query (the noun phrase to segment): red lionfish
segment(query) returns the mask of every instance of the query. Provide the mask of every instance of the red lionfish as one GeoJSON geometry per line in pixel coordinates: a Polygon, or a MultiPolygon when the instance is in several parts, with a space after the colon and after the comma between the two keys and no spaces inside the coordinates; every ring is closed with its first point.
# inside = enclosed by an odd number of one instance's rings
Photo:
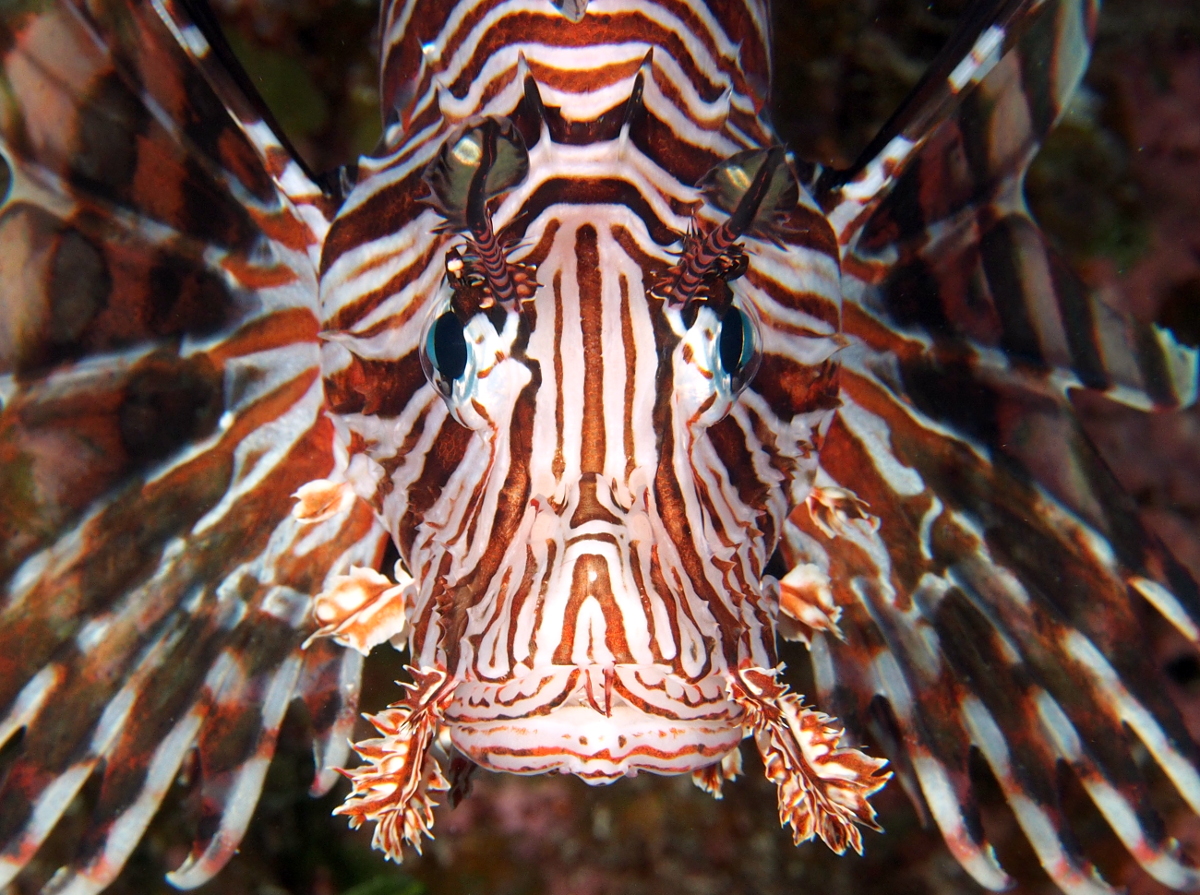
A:
{"type": "Polygon", "coordinates": [[[119,872],[190,754],[201,832],[172,882],[185,889],[209,880],[235,851],[249,823],[288,703],[302,698],[314,717],[319,792],[348,756],[363,654],[387,640],[411,653],[411,680],[373,721],[342,812],[393,859],[431,833],[435,800],[474,765],[522,774],[563,771],[597,784],[640,772],[684,774],[715,794],[739,772],[739,741],[753,739],[797,843],[818,836],[840,854],[877,826],[869,798],[894,774],[967,872],[991,890],[1009,884],[979,824],[967,758],[981,753],[1045,869],[1065,892],[1111,892],[1075,846],[1059,796],[1057,769],[1065,763],[1134,858],[1168,887],[1200,887],[1152,808],[1133,753],[1143,750],[1200,813],[1199,756],[1135,637],[1142,600],[1195,643],[1200,606],[1196,583],[1140,525],[1074,419],[1067,392],[1086,388],[1139,408],[1175,408],[1195,399],[1197,358],[1165,332],[1120,315],[1093,297],[1047,247],[1022,198],[1023,173],[1083,72],[1099,9],[1096,0],[979,0],[881,135],[848,171],[804,163],[779,146],[764,113],[771,72],[766,0],[394,0],[381,10],[383,139],[377,153],[332,177],[313,177],[274,126],[198,0],[8,3],[0,14],[3,292],[0,743],[22,737],[0,790],[0,885],[22,870],[89,777],[97,785],[93,819],[49,892],[100,892],[119,872]],[[776,635],[807,644],[817,689],[807,703],[781,680],[776,635]],[[1019,437],[1017,421],[1032,407],[1046,423],[1036,437],[1019,437]]]}

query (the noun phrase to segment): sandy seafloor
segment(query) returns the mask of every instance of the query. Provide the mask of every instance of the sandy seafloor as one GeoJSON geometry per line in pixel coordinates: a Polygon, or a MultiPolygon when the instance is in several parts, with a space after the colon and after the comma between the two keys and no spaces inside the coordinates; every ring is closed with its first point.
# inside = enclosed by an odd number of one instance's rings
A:
{"type": "MultiPolygon", "coordinates": [[[[682,778],[643,777],[596,789],[570,777],[519,778],[479,772],[472,795],[456,810],[439,809],[436,840],[397,868],[369,850],[369,831],[353,832],[328,814],[344,794],[345,784],[320,801],[306,797],[311,768],[303,716],[290,715],[263,799],[238,856],[200,892],[225,895],[588,895],[789,893],[923,895],[982,892],[950,857],[935,830],[923,829],[897,784],[874,799],[887,833],[866,835],[866,855],[837,858],[818,843],[796,848],[777,822],[774,790],[747,748],[747,773],[716,803],[682,778]]],[[[1101,20],[1099,44],[1083,91],[1030,174],[1030,201],[1039,217],[1088,283],[1140,317],[1168,323],[1194,345],[1200,338],[1200,5],[1193,0],[1109,0],[1101,20]]],[[[835,164],[848,163],[911,87],[965,5],[965,0],[783,0],[777,30],[776,125],[800,157],[835,164]]],[[[372,32],[375,4],[358,0],[213,0],[238,50],[296,143],[315,169],[330,168],[370,148],[378,134],[372,32]]],[[[1200,578],[1200,413],[1153,417],[1090,398],[1078,402],[1088,430],[1151,524],[1200,578]]],[[[188,821],[179,807],[167,807],[111,893],[174,892],[161,878],[186,855],[188,821]]],[[[1069,778],[1066,795],[1087,851],[1112,882],[1127,885],[1133,895],[1164,891],[1136,868],[1069,778]]],[[[985,773],[981,775],[985,823],[1021,893],[1055,893],[985,773]]],[[[1200,664],[1164,626],[1162,636],[1149,645],[1194,731],[1200,734],[1200,664]]],[[[396,696],[403,658],[385,648],[369,659],[363,708],[376,711],[396,696]]],[[[1167,799],[1163,807],[1173,831],[1200,855],[1200,823],[1167,799]]],[[[44,873],[81,818],[76,814],[37,861],[44,873]]],[[[805,681],[803,648],[785,650],[801,691],[805,681]]]]}

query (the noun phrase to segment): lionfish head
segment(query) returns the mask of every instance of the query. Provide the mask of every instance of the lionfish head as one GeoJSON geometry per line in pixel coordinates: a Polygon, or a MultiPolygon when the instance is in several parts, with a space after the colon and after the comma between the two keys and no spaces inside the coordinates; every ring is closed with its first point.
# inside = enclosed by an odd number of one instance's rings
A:
{"type": "Polygon", "coordinates": [[[515,192],[531,179],[529,152],[511,119],[471,122],[449,137],[427,175],[432,204],[463,237],[444,250],[446,275],[431,296],[420,350],[424,369],[455,429],[455,467],[429,502],[411,501],[398,526],[401,555],[414,576],[412,645],[421,665],[442,667],[457,682],[444,718],[454,745],[480,766],[522,774],[558,770],[601,782],[644,770],[677,774],[715,763],[743,738],[744,711],[728,692],[732,671],[742,664],[771,667],[774,621],[762,595],[762,574],[787,509],[780,495],[810,479],[816,418],[766,439],[730,416],[761,362],[762,338],[757,311],[739,287],[750,260],[736,239],[797,191],[781,151],[750,153],[729,161],[709,178],[719,196],[734,194],[728,213],[750,195],[738,233],[674,236],[684,247],[661,245],[630,205],[595,201],[596,183],[569,179],[562,147],[547,147],[534,161],[538,181],[557,180],[555,200],[515,192]],[[494,215],[488,209],[507,194],[513,198],[494,215]]]}
{"type": "MultiPolygon", "coordinates": [[[[705,788],[719,788],[721,763],[749,733],[768,741],[791,724],[788,743],[806,743],[820,754],[863,758],[862,774],[878,789],[880,763],[852,750],[834,750],[838,733],[774,681],[777,584],[765,571],[790,510],[810,494],[820,437],[836,406],[837,321],[796,313],[782,320],[768,319],[799,294],[820,293],[836,308],[837,267],[828,226],[800,187],[782,148],[748,150],[720,160],[699,183],[684,185],[653,165],[629,141],[628,113],[609,139],[570,142],[550,135],[532,77],[513,116],[471,118],[449,133],[423,172],[427,267],[411,279],[404,313],[417,355],[426,380],[414,386],[395,426],[380,426],[380,509],[400,552],[396,585],[377,583],[394,606],[402,597],[415,681],[406,698],[372,720],[384,736],[356,747],[372,764],[355,772],[356,793],[341,810],[355,819],[404,818],[383,842],[417,843],[431,821],[429,793],[447,785],[425,750],[441,734],[475,765],[524,775],[558,770],[598,784],[638,773],[696,773],[705,788]]],[[[640,73],[630,103],[640,101],[640,73]]]]}

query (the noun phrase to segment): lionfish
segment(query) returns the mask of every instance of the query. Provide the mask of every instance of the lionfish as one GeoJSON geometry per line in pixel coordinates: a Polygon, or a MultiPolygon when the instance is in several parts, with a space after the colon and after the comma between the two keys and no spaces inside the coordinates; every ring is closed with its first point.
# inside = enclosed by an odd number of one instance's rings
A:
{"type": "Polygon", "coordinates": [[[862,851],[861,829],[878,827],[869,799],[894,774],[972,878],[995,891],[1009,884],[979,821],[968,758],[981,754],[1046,872],[1067,893],[1111,891],[1074,843],[1058,789],[1065,765],[1137,861],[1166,886],[1194,890],[1200,879],[1154,813],[1136,756],[1156,762],[1191,809],[1200,812],[1200,757],[1137,637],[1143,601],[1193,643],[1200,639],[1198,586],[1146,530],[1080,430],[1067,395],[1083,388],[1138,408],[1177,408],[1196,399],[1197,353],[1099,301],[1049,247],[1023,202],[1023,174],[1086,67],[1098,0],[978,0],[892,121],[847,171],[804,162],[780,146],[766,117],[772,55],[767,0],[394,0],[380,12],[383,138],[375,154],[324,178],[311,174],[267,115],[200,0],[69,0],[6,4],[0,14],[2,85],[0,560],[0,743],[11,743],[0,798],[0,886],[21,872],[89,778],[96,793],[91,821],[48,892],[98,893],[117,876],[186,761],[199,805],[199,836],[170,882],[189,889],[214,876],[243,839],[289,702],[303,699],[314,720],[318,793],[347,765],[363,656],[386,641],[411,653],[410,678],[361,743],[342,813],[393,860],[431,834],[433,806],[476,766],[519,774],[570,773],[596,784],[643,772],[685,774],[714,795],[740,772],[739,743],[752,739],[795,839],[862,851]],[[781,678],[777,636],[808,645],[816,689],[807,702],[781,678]]]}

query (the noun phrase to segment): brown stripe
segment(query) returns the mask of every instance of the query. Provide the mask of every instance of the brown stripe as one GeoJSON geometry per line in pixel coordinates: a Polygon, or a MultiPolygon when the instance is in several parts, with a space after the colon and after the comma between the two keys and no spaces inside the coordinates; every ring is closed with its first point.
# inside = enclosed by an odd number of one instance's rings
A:
{"type": "Polygon", "coordinates": [[[619,279],[621,299],[620,314],[625,362],[624,414],[623,414],[624,428],[623,443],[626,459],[624,476],[628,479],[636,467],[633,425],[633,408],[635,393],[637,353],[630,308],[629,284],[625,276],[621,275],[619,279]]]}
{"type": "Polygon", "coordinates": [[[625,636],[622,614],[613,594],[607,561],[602,556],[594,554],[583,554],[576,560],[573,571],[569,602],[564,615],[562,636],[554,655],[554,663],[558,665],[573,665],[573,652],[578,625],[579,612],[583,604],[589,597],[596,598],[605,621],[604,645],[618,663],[631,663],[635,661],[625,636]]]}
{"type": "Polygon", "coordinates": [[[584,473],[578,485],[578,503],[569,524],[572,529],[577,529],[591,522],[598,522],[618,527],[622,522],[600,503],[597,491],[597,484],[598,474],[590,473],[584,473]]]}
{"type": "Polygon", "coordinates": [[[408,486],[408,505],[398,527],[398,540],[400,544],[411,545],[415,538],[417,528],[423,523],[425,515],[437,501],[454,470],[462,461],[474,433],[447,415],[443,421],[433,441],[433,447],[425,456],[419,476],[408,486]]]}
{"type": "Polygon", "coordinates": [[[602,289],[597,232],[591,225],[585,225],[576,232],[576,276],[579,289],[579,308],[583,345],[583,417],[582,421],[580,469],[582,473],[604,473],[606,435],[603,400],[603,361],[601,341],[603,322],[602,289]]]}
{"type": "Polygon", "coordinates": [[[552,463],[552,472],[556,480],[562,480],[565,468],[565,462],[563,454],[564,426],[564,396],[562,350],[563,322],[563,299],[561,269],[555,272],[553,281],[554,303],[554,350],[553,363],[556,390],[555,415],[556,434],[555,453],[552,463]]]}
{"type": "Polygon", "coordinates": [[[641,542],[632,542],[628,559],[630,572],[639,595],[649,639],[649,644],[654,663],[667,664],[661,649],[651,600],[648,590],[648,585],[643,575],[642,559],[645,555],[648,563],[657,561],[650,551],[651,545],[641,542]]]}
{"type": "Polygon", "coordinates": [[[513,595],[512,602],[509,612],[506,647],[508,660],[514,664],[518,661],[516,657],[516,636],[519,625],[519,620],[524,609],[525,603],[533,596],[535,579],[541,580],[541,589],[543,593],[547,585],[547,570],[539,566],[536,556],[531,546],[527,545],[525,552],[525,566],[522,580],[513,595]]]}
{"type": "MultiPolygon", "coordinates": [[[[602,16],[590,16],[569,28],[564,27],[563,19],[547,5],[547,14],[523,11],[510,13],[495,21],[477,43],[469,61],[449,88],[453,95],[463,97],[478,79],[488,61],[515,44],[534,43],[552,46],[602,48],[632,40],[663,49],[682,68],[684,79],[694,86],[704,103],[717,102],[726,87],[710,75],[688,51],[680,37],[650,17],[638,12],[620,12],[602,16]]],[[[592,89],[591,70],[578,70],[573,84],[570,79],[572,70],[561,70],[562,88],[572,92],[583,92],[592,89]]],[[[460,37],[471,34],[471,26],[465,20],[441,52],[441,59],[449,62],[461,47],[460,37]]],[[[711,34],[701,28],[690,35],[703,43],[707,52],[720,64],[723,60],[711,34]]],[[[732,74],[732,66],[722,74],[732,74]]]]}

